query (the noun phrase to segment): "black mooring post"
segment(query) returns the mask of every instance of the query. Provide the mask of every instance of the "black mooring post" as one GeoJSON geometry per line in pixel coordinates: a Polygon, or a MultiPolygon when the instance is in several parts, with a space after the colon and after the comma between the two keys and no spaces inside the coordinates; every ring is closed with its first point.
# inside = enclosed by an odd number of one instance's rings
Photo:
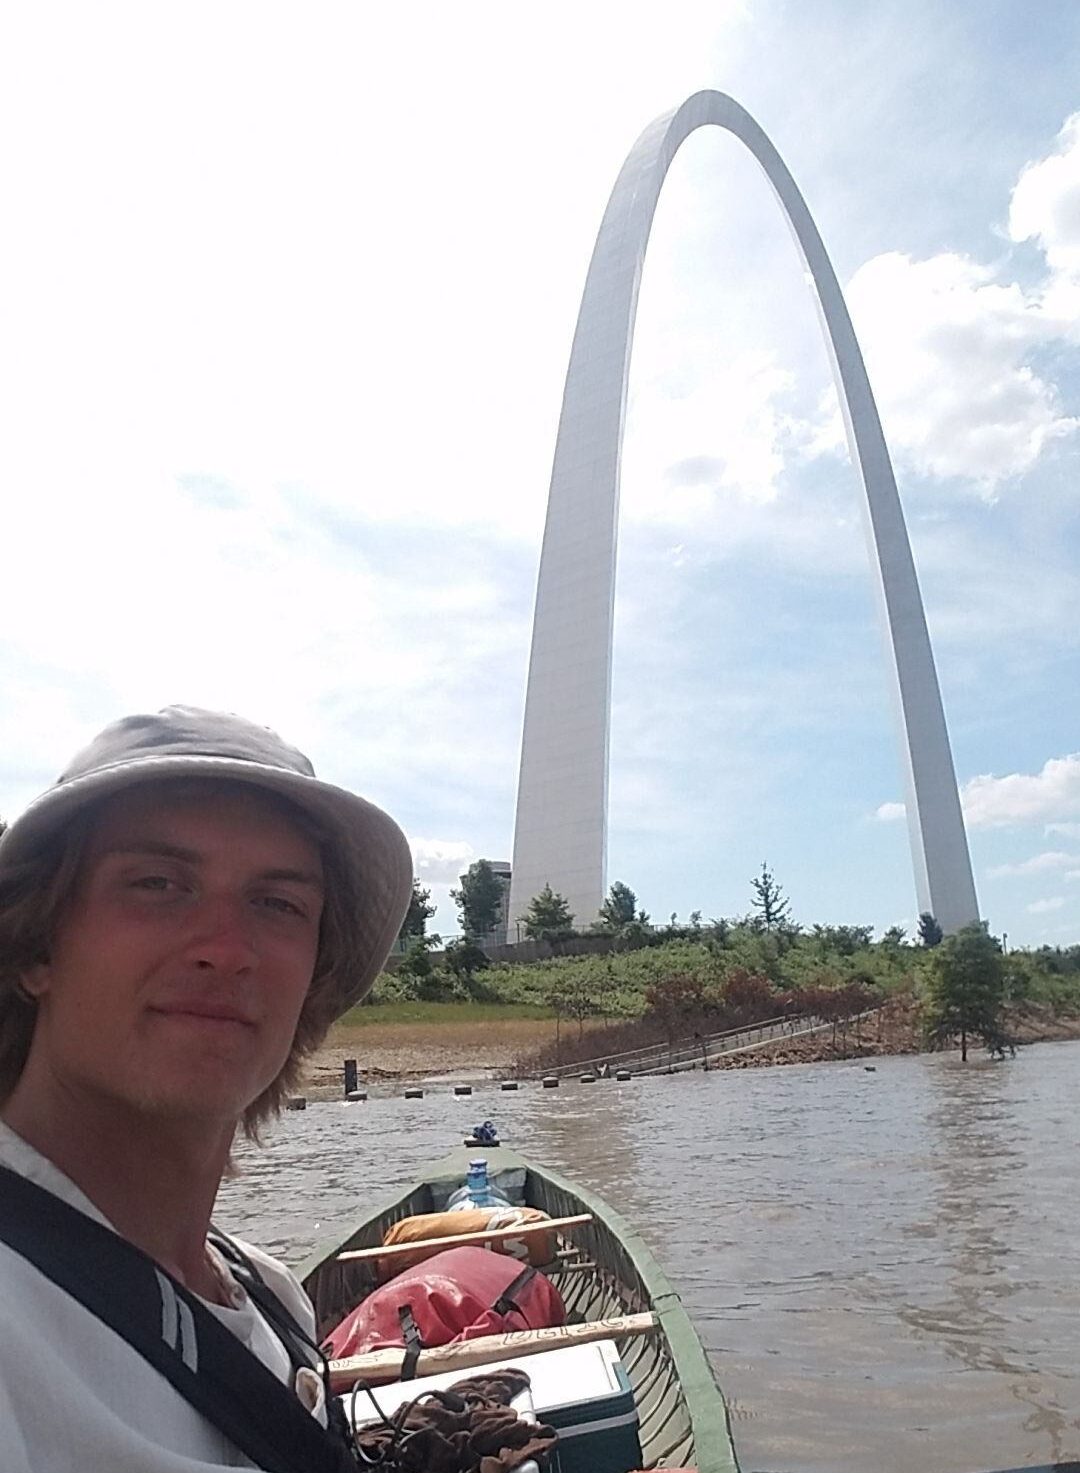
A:
{"type": "Polygon", "coordinates": [[[358,1089],[357,1069],[357,1061],[353,1059],[345,1059],[343,1063],[344,1073],[344,1092],[346,1096],[358,1089]]]}

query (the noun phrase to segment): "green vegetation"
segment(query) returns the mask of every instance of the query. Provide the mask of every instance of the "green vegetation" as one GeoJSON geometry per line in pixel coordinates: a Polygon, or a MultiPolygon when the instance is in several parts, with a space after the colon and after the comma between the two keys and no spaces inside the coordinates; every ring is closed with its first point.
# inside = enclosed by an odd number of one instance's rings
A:
{"type": "Polygon", "coordinates": [[[959,1037],[962,1059],[966,1062],[970,1035],[977,1035],[992,1053],[1003,1056],[1008,1045],[1005,1035],[1005,965],[1000,943],[979,923],[964,928],[935,945],[925,972],[923,1011],[924,1025],[928,1040],[938,1045],[947,1045],[959,1037]]]}
{"type": "Polygon", "coordinates": [[[600,953],[557,956],[529,963],[479,963],[475,943],[456,943],[444,961],[425,952],[418,968],[407,958],[398,973],[380,977],[370,1006],[353,1010],[352,1018],[371,1023],[409,1018],[555,1017],[562,1060],[569,1063],[580,1043],[588,1055],[738,1026],[781,1015],[811,1014],[832,1022],[841,1032],[865,1008],[894,997],[920,1009],[932,1044],[974,1036],[991,1048],[1001,1046],[1011,1026],[983,1004],[999,992],[1004,1006],[1063,1015],[1080,1014],[1080,946],[1002,954],[997,942],[980,927],[973,941],[964,936],[946,938],[936,948],[908,943],[901,928],[890,928],[876,942],[869,926],[816,926],[804,932],[791,924],[768,931],[756,914],[745,920],[670,925],[651,932],[636,922],[601,938],[593,934],[579,944],[603,947],[600,953]],[[587,1024],[605,1029],[603,1045],[585,1029],[587,1024]],[[981,959],[990,963],[985,983],[975,973],[981,959]]]}
{"type": "MultiPolygon", "coordinates": [[[[777,993],[813,986],[837,987],[856,980],[887,994],[914,986],[922,954],[912,947],[888,942],[872,943],[870,927],[816,927],[806,934],[793,930],[765,932],[750,921],[681,928],[670,926],[651,932],[641,926],[633,945],[625,945],[623,936],[606,938],[611,950],[603,954],[565,955],[530,963],[492,962],[478,979],[488,1000],[545,1007],[569,1017],[635,1018],[645,1012],[648,990],[675,975],[689,977],[705,989],[719,987],[734,971],[761,977],[777,993]]],[[[417,995],[413,978],[404,966],[398,973],[382,976],[376,986],[375,1003],[406,1000],[417,995]]],[[[462,1002],[470,995],[448,968],[434,968],[462,1002]]]]}
{"type": "Polygon", "coordinates": [[[458,907],[463,934],[468,937],[484,936],[494,931],[497,925],[504,885],[495,874],[490,861],[479,859],[472,863],[462,877],[460,889],[451,889],[450,896],[458,907]]]}
{"type": "Polygon", "coordinates": [[[420,1023],[438,1025],[450,1023],[473,1024],[478,1022],[523,1019],[547,1019],[553,1016],[551,1010],[543,1006],[505,1003],[446,1002],[400,999],[386,1002],[376,1007],[358,1004],[344,1014],[338,1023],[337,1027],[363,1027],[420,1023]]]}
{"type": "Polygon", "coordinates": [[[606,929],[617,932],[634,922],[637,917],[637,898],[634,891],[621,881],[615,881],[610,888],[609,894],[600,908],[600,923],[606,929]]]}
{"type": "Polygon", "coordinates": [[[546,884],[541,892],[531,900],[524,918],[525,937],[536,940],[555,941],[572,937],[574,916],[570,911],[566,899],[546,884]]]}
{"type": "MultiPolygon", "coordinates": [[[[918,942],[908,941],[903,927],[889,927],[876,942],[872,926],[816,924],[807,930],[790,919],[790,903],[766,863],[751,881],[752,906],[746,917],[703,922],[698,911],[684,925],[650,926],[630,886],[616,881],[590,930],[574,933],[567,902],[548,885],[530,904],[526,932],[551,946],[552,957],[527,963],[493,962],[476,940],[502,890],[487,860],[472,864],[455,898],[471,926],[440,958],[430,953],[438,938],[415,935],[397,972],[379,978],[369,1006],[352,1014],[362,1022],[386,1021],[428,1006],[431,1020],[447,1018],[456,1006],[464,1016],[554,1017],[560,1049],[596,1046],[583,1036],[589,1019],[603,1025],[605,1050],[737,1027],[772,1017],[806,1015],[821,1018],[842,1032],[865,1011],[896,996],[898,1005],[921,1016],[928,1042],[941,1046],[959,1039],[964,1056],[972,1036],[996,1053],[1008,1047],[1006,1009],[1080,1015],[1080,946],[1005,953],[981,924],[944,939],[933,915],[919,916],[918,942]]],[[[413,888],[420,910],[428,903],[418,884],[413,888]]]]}
{"type": "Polygon", "coordinates": [[[943,932],[940,925],[932,914],[928,912],[922,912],[919,917],[918,926],[919,941],[925,948],[934,948],[941,944],[943,937],[943,932]]]}
{"type": "Polygon", "coordinates": [[[754,896],[752,906],[758,920],[763,929],[771,931],[790,926],[790,903],[767,866],[767,862],[763,862],[760,875],[753,878],[751,884],[754,896]]]}
{"type": "Polygon", "coordinates": [[[426,933],[426,923],[436,912],[436,907],[430,903],[430,890],[422,887],[418,879],[414,878],[409,906],[399,933],[399,940],[405,941],[424,938],[426,933]]]}

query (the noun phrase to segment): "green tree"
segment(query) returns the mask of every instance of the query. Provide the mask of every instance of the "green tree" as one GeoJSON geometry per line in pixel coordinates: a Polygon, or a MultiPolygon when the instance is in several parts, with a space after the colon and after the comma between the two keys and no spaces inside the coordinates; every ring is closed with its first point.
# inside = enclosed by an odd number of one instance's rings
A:
{"type": "Polygon", "coordinates": [[[574,917],[570,911],[566,900],[561,894],[552,891],[550,884],[546,884],[541,892],[531,900],[524,919],[525,935],[530,938],[552,941],[564,938],[572,934],[574,917]]]}
{"type": "Polygon", "coordinates": [[[969,1037],[979,1036],[990,1052],[1003,1052],[1007,1046],[1003,1023],[1005,996],[1005,965],[999,940],[990,935],[983,924],[977,923],[966,927],[945,939],[935,949],[927,970],[924,1022],[928,1039],[943,1045],[959,1036],[962,1060],[966,1061],[969,1037]]]}
{"type": "Polygon", "coordinates": [[[475,941],[465,935],[458,940],[450,942],[445,950],[445,960],[447,966],[454,976],[467,985],[472,983],[477,972],[488,968],[491,964],[487,955],[475,941]]]}
{"type": "Polygon", "coordinates": [[[495,874],[490,862],[485,859],[478,859],[471,864],[461,879],[460,889],[451,889],[450,894],[458,908],[464,935],[472,937],[487,935],[496,930],[503,893],[503,884],[495,874]]]}
{"type": "Polygon", "coordinates": [[[408,945],[398,969],[400,975],[407,976],[418,980],[430,976],[434,968],[429,952],[429,942],[427,938],[416,938],[408,945]]]}
{"type": "Polygon", "coordinates": [[[581,973],[574,976],[560,978],[547,994],[545,1000],[555,1013],[557,1041],[562,1017],[574,1018],[579,1024],[578,1038],[583,1036],[585,1019],[600,1012],[600,1005],[594,991],[594,979],[587,974],[581,973]]]}
{"type": "Polygon", "coordinates": [[[943,939],[943,933],[940,925],[932,914],[927,911],[919,914],[918,927],[918,933],[920,944],[926,948],[934,948],[940,945],[943,939]]]}
{"type": "Polygon", "coordinates": [[[447,971],[436,966],[430,955],[431,948],[441,945],[441,939],[436,935],[414,938],[408,945],[396,974],[402,985],[406,996],[417,998],[426,1001],[446,1001],[452,998],[452,980],[447,971]]]}
{"type": "Polygon", "coordinates": [[[601,923],[605,929],[617,931],[634,921],[637,907],[637,898],[633,890],[622,882],[616,880],[610,888],[609,894],[601,906],[599,914],[601,923]]]}
{"type": "Polygon", "coordinates": [[[714,1002],[707,983],[701,976],[693,973],[672,973],[650,985],[645,994],[647,1014],[661,1026],[667,1040],[670,1068],[672,1064],[674,1045],[677,1038],[700,1034],[705,1028],[704,1019],[714,1002]]]}
{"type": "Polygon", "coordinates": [[[426,922],[436,913],[436,907],[430,903],[430,890],[422,887],[419,880],[414,877],[410,902],[399,933],[399,940],[405,942],[413,938],[424,938],[426,931],[426,922]]]}
{"type": "Polygon", "coordinates": [[[845,957],[854,956],[857,952],[871,945],[873,930],[872,926],[838,925],[826,925],[814,924],[811,935],[823,953],[829,952],[845,957]]]}
{"type": "Polygon", "coordinates": [[[897,924],[885,930],[882,936],[882,946],[889,950],[895,950],[903,946],[907,934],[905,929],[897,924]]]}
{"type": "Polygon", "coordinates": [[[767,863],[763,862],[761,874],[753,878],[751,883],[755,898],[751,904],[763,929],[769,931],[780,929],[789,923],[790,905],[781,888],[768,868],[767,863]]]}

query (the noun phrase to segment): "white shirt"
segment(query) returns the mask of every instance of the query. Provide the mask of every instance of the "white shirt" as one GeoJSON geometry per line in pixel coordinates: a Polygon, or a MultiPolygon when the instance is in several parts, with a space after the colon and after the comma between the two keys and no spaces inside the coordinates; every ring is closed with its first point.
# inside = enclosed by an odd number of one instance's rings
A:
{"type": "MultiPolygon", "coordinates": [[[[0,1241],[0,1473],[201,1473],[253,1465],[127,1342],[12,1249],[0,1241]]],[[[232,1301],[230,1307],[201,1302],[286,1384],[293,1375],[285,1348],[218,1254],[213,1259],[232,1301]]],[[[0,1162],[106,1226],[112,1226],[72,1181],[0,1121],[0,1162]]],[[[314,1312],[297,1279],[287,1268],[258,1249],[241,1244],[269,1286],[302,1327],[315,1335],[314,1312]]],[[[325,1424],[320,1382],[313,1372],[301,1371],[297,1390],[305,1404],[325,1424]]]]}

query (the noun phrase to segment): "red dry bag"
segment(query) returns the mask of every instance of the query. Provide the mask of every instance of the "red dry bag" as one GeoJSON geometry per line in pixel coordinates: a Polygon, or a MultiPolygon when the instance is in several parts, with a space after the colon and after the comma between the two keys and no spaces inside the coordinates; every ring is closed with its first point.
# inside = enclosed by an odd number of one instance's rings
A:
{"type": "Polygon", "coordinates": [[[544,1275],[518,1261],[480,1247],[461,1247],[444,1251],[407,1270],[371,1293],[329,1334],[327,1354],[334,1360],[389,1347],[430,1348],[498,1333],[556,1326],[565,1323],[565,1306],[557,1290],[544,1275]]]}

